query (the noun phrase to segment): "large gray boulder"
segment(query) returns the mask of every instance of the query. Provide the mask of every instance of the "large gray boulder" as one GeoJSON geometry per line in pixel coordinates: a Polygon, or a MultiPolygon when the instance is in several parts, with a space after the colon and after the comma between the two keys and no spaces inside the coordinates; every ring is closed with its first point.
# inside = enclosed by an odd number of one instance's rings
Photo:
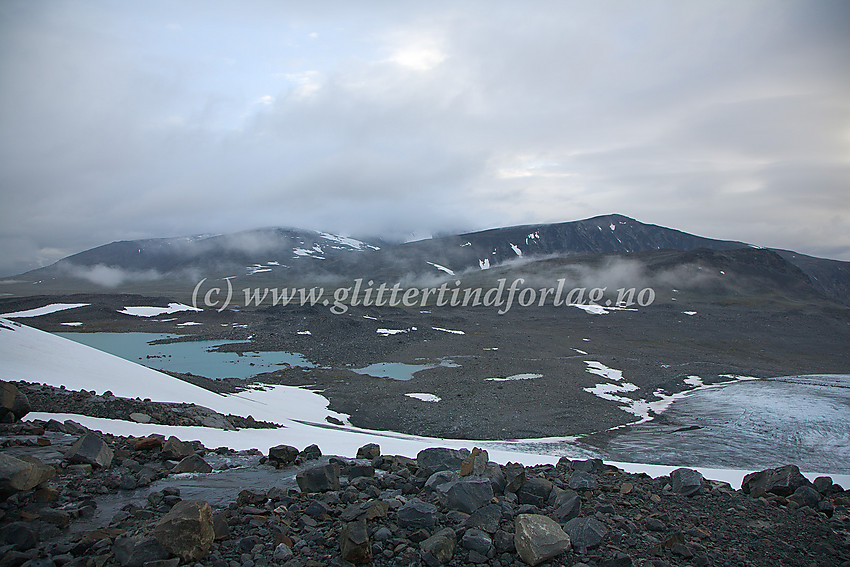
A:
{"type": "Polygon", "coordinates": [[[197,561],[206,557],[210,550],[215,536],[211,507],[207,502],[199,500],[186,500],[176,503],[170,510],[157,524],[153,531],[153,535],[160,544],[171,553],[178,556],[185,561],[197,561]]]}
{"type": "Polygon", "coordinates": [[[786,465],[778,468],[770,469],[748,474],[743,478],[742,487],[743,492],[757,498],[769,493],[787,497],[794,493],[799,487],[811,485],[810,481],[802,475],[798,467],[794,465],[786,465]]]}
{"type": "Polygon", "coordinates": [[[13,422],[22,419],[31,409],[29,401],[26,396],[12,383],[4,381],[0,381],[0,422],[13,422]]]}
{"type": "Polygon", "coordinates": [[[536,514],[519,514],[515,521],[515,532],[514,541],[517,553],[526,564],[533,566],[549,559],[553,558],[569,549],[571,544],[569,535],[553,520],[545,516],[536,514]]]}
{"type": "Polygon", "coordinates": [[[166,560],[170,555],[168,551],[153,537],[139,535],[135,536],[123,535],[117,538],[112,546],[112,550],[118,563],[123,567],[143,567],[147,563],[166,560]]]}
{"type": "Polygon", "coordinates": [[[470,514],[474,512],[479,508],[489,503],[494,496],[492,485],[488,478],[470,476],[436,486],[437,491],[443,495],[448,508],[461,511],[470,514]]]}
{"type": "Polygon", "coordinates": [[[578,517],[570,520],[564,526],[565,531],[569,534],[573,547],[580,551],[599,546],[607,534],[608,530],[602,522],[591,517],[578,517]]]}
{"type": "Polygon", "coordinates": [[[301,491],[306,493],[315,492],[321,492],[340,489],[339,476],[339,467],[335,464],[327,464],[307,469],[297,474],[296,479],[298,485],[301,491]]]}
{"type": "Polygon", "coordinates": [[[163,445],[161,450],[161,454],[163,458],[171,460],[181,460],[195,452],[194,448],[191,443],[182,441],[174,436],[170,436],[163,445]]]}
{"type": "Polygon", "coordinates": [[[51,467],[41,464],[35,457],[28,460],[19,459],[0,452],[0,494],[7,495],[20,491],[30,490],[52,478],[55,474],[55,470],[51,467]]]}
{"type": "Polygon", "coordinates": [[[88,464],[94,467],[108,468],[111,464],[113,459],[113,451],[103,439],[97,433],[87,433],[77,440],[68,450],[63,457],[73,464],[88,464]]]}
{"type": "Polygon", "coordinates": [[[516,492],[518,500],[521,504],[531,504],[539,508],[543,508],[552,492],[553,486],[552,482],[542,477],[533,477],[528,479],[516,492]]]}
{"type": "Polygon", "coordinates": [[[424,470],[429,476],[436,472],[447,470],[459,472],[464,460],[470,455],[469,451],[465,449],[458,450],[454,449],[437,447],[424,449],[417,454],[416,462],[418,467],[424,470]]]}
{"type": "Polygon", "coordinates": [[[173,473],[208,473],[213,471],[212,466],[207,463],[204,459],[196,454],[193,454],[186,457],[177,464],[171,471],[173,473]]]}
{"type": "Polygon", "coordinates": [[[417,498],[413,498],[398,509],[398,522],[400,527],[411,529],[431,528],[437,523],[437,507],[432,504],[423,501],[417,498]]]}
{"type": "Polygon", "coordinates": [[[670,476],[672,489],[674,493],[681,494],[687,496],[691,496],[701,493],[704,480],[702,474],[695,470],[686,468],[678,468],[671,472],[670,476]]]}
{"type": "Polygon", "coordinates": [[[298,456],[299,452],[297,448],[287,445],[278,445],[269,449],[269,461],[278,468],[292,464],[298,456]]]}

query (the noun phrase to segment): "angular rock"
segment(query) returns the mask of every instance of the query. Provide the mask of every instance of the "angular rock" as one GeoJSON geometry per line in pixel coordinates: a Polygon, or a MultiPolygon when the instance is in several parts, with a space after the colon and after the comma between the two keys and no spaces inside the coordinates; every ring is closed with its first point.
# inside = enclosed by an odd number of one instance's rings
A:
{"type": "Polygon", "coordinates": [[[202,458],[196,454],[193,453],[180,461],[171,471],[173,474],[184,473],[208,473],[213,471],[212,467],[202,458]]]}
{"type": "Polygon", "coordinates": [[[756,498],[770,493],[786,497],[791,495],[799,487],[811,484],[800,472],[796,465],[786,465],[782,467],[751,473],[745,476],[742,483],[742,491],[756,498]]]}
{"type": "Polygon", "coordinates": [[[484,476],[488,478],[493,486],[494,492],[499,493],[504,493],[507,482],[504,474],[500,465],[494,462],[488,462],[484,474],[484,476]]]}
{"type": "Polygon", "coordinates": [[[423,561],[430,567],[447,564],[453,556],[456,545],[456,533],[450,528],[444,528],[420,543],[420,548],[423,561]]]}
{"type": "Polygon", "coordinates": [[[491,537],[484,531],[476,528],[471,528],[466,531],[461,539],[461,545],[466,549],[476,551],[486,557],[493,549],[493,542],[491,537]]]}
{"type": "Polygon", "coordinates": [[[813,487],[804,485],[797,488],[793,494],[787,499],[796,503],[799,507],[808,506],[813,509],[816,509],[823,496],[813,487]]]}
{"type": "Polygon", "coordinates": [[[371,461],[381,455],[380,450],[380,445],[373,443],[369,443],[357,449],[356,458],[359,459],[366,459],[371,461]]]}
{"type": "Polygon", "coordinates": [[[821,476],[816,478],[813,482],[814,487],[820,494],[824,495],[828,495],[831,491],[833,484],[833,479],[828,476],[821,476]]]}
{"type": "Polygon", "coordinates": [[[447,470],[458,472],[465,458],[469,456],[470,452],[465,449],[461,449],[457,450],[448,448],[428,448],[421,451],[417,454],[416,462],[417,466],[425,471],[429,476],[436,472],[447,470]]]}
{"type": "Polygon", "coordinates": [[[485,474],[489,459],[487,451],[476,447],[472,451],[469,456],[464,459],[461,465],[459,472],[460,476],[466,476],[473,475],[480,476],[485,474]]]}
{"type": "Polygon", "coordinates": [[[273,554],[273,558],[280,563],[284,563],[292,559],[294,555],[289,546],[284,543],[280,543],[275,549],[273,554]]]}
{"type": "Polygon", "coordinates": [[[491,482],[487,478],[471,476],[437,486],[437,490],[445,496],[447,507],[454,510],[459,510],[470,514],[474,512],[479,508],[490,502],[494,495],[491,482]]]}
{"type": "Polygon", "coordinates": [[[471,528],[478,528],[490,534],[494,533],[498,530],[502,515],[502,507],[498,504],[488,504],[473,512],[464,524],[471,528]]]}
{"type": "Polygon", "coordinates": [[[314,460],[319,458],[323,455],[320,449],[316,444],[313,444],[308,446],[302,451],[298,454],[297,458],[300,462],[304,462],[308,460],[314,460]]]}
{"type": "Polygon", "coordinates": [[[299,452],[297,448],[287,445],[280,445],[270,448],[268,457],[278,468],[292,464],[298,456],[299,452]]]}
{"type": "Polygon", "coordinates": [[[4,381],[0,381],[0,422],[12,422],[21,420],[31,409],[28,398],[12,383],[4,381]]]}
{"type": "Polygon", "coordinates": [[[592,517],[581,517],[574,518],[566,523],[564,527],[565,531],[570,535],[573,547],[579,550],[587,549],[596,547],[601,544],[608,531],[604,524],[592,517]]]}
{"type": "Polygon", "coordinates": [[[681,494],[685,496],[691,496],[701,493],[704,481],[703,476],[699,472],[692,469],[684,468],[678,468],[670,473],[671,486],[674,493],[681,494]]]}
{"type": "Polygon", "coordinates": [[[436,506],[425,502],[417,498],[412,498],[398,510],[398,522],[400,527],[411,529],[429,528],[434,526],[437,521],[437,510],[436,506]]]}
{"type": "Polygon", "coordinates": [[[181,460],[195,452],[193,447],[190,443],[184,442],[174,436],[170,436],[165,442],[162,447],[162,457],[169,460],[181,460]]]}
{"type": "Polygon", "coordinates": [[[574,492],[568,491],[566,495],[556,501],[556,507],[553,513],[553,517],[560,521],[567,521],[579,516],[581,512],[581,498],[574,492]]]}
{"type": "Polygon", "coordinates": [[[327,464],[307,469],[297,474],[296,479],[298,485],[301,491],[306,493],[317,492],[321,492],[340,489],[339,476],[339,467],[335,464],[327,464]]]}
{"type": "Polygon", "coordinates": [[[30,490],[52,478],[55,474],[55,469],[42,464],[33,458],[26,460],[16,458],[0,452],[0,494],[9,495],[18,491],[30,490]]]}
{"type": "Polygon", "coordinates": [[[555,521],[543,515],[531,514],[519,514],[515,521],[515,531],[514,542],[517,553],[526,564],[533,566],[549,559],[553,558],[569,549],[571,544],[570,537],[555,521]]]}
{"type": "Polygon", "coordinates": [[[141,438],[135,441],[134,446],[135,451],[141,451],[157,449],[157,448],[161,449],[163,446],[163,441],[161,438],[153,436],[141,438]]]}
{"type": "Polygon", "coordinates": [[[588,472],[589,473],[595,474],[603,472],[605,468],[602,459],[588,459],[586,460],[574,460],[570,462],[570,468],[574,471],[588,472]]]}
{"type": "Polygon", "coordinates": [[[169,552],[154,537],[136,536],[129,536],[125,535],[117,538],[112,546],[112,550],[118,563],[123,567],[144,567],[147,563],[169,559],[169,552]]]}
{"type": "Polygon", "coordinates": [[[553,483],[546,479],[541,477],[532,477],[527,480],[516,493],[518,501],[522,504],[530,504],[540,508],[544,507],[553,489],[553,483]]]}
{"type": "Polygon", "coordinates": [[[571,489],[576,490],[591,490],[596,488],[597,483],[596,478],[592,473],[580,470],[577,470],[571,474],[568,484],[571,489]]]}
{"type": "Polygon", "coordinates": [[[12,522],[5,525],[0,528],[0,543],[12,546],[12,548],[18,551],[26,551],[38,545],[38,534],[29,523],[23,522],[12,522]]]}
{"type": "Polygon", "coordinates": [[[111,465],[113,458],[113,451],[100,436],[95,433],[87,433],[77,440],[68,450],[64,456],[71,464],[86,464],[96,467],[107,468],[111,465]]]}
{"type": "Polygon", "coordinates": [[[211,507],[207,502],[198,500],[186,500],[176,503],[170,510],[157,524],[153,531],[153,535],[160,544],[170,552],[186,561],[203,559],[209,552],[215,537],[211,507]]]}
{"type": "Polygon", "coordinates": [[[342,530],[340,537],[340,545],[342,558],[352,563],[369,563],[372,559],[372,553],[365,518],[357,521],[347,523],[342,530]]]}
{"type": "Polygon", "coordinates": [[[525,469],[522,465],[510,463],[507,465],[501,468],[506,481],[504,492],[509,492],[516,493],[526,481],[526,476],[525,469]]]}

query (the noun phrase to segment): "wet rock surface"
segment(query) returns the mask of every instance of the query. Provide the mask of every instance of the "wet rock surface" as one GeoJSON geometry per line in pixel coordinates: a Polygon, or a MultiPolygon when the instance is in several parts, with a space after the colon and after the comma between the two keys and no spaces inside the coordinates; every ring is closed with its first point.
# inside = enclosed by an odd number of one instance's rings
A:
{"type": "MultiPolygon", "coordinates": [[[[153,566],[196,564],[220,567],[285,565],[292,567],[363,564],[383,566],[435,565],[508,567],[524,565],[669,566],[721,565],[843,565],[850,560],[850,494],[827,477],[799,485],[788,496],[768,491],[753,496],[752,486],[757,479],[797,479],[793,470],[759,471],[750,481],[750,494],[685,472],[657,478],[625,472],[600,461],[569,461],[531,467],[506,463],[471,467],[460,458],[456,468],[433,473],[408,457],[380,454],[380,448],[366,447],[357,458],[316,455],[300,463],[285,464],[252,451],[212,450],[190,440],[120,437],[89,431],[74,423],[37,421],[0,425],[1,457],[24,472],[22,483],[7,482],[0,508],[0,552],[2,565],[153,566]],[[112,462],[75,463],[66,457],[70,448],[89,435],[112,451],[112,462]],[[213,471],[193,473],[191,481],[173,471],[181,463],[207,463],[213,471]],[[192,490],[206,481],[211,487],[200,500],[192,490]],[[465,487],[451,499],[453,487],[465,487]],[[176,460],[188,446],[192,453],[176,460]]],[[[289,460],[293,449],[279,449],[277,453],[289,460]]]]}

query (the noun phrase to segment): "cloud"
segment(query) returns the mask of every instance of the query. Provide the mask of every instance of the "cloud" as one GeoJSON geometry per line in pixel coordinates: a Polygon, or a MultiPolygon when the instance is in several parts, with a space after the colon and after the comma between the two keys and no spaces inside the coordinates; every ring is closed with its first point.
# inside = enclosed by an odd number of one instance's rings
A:
{"type": "Polygon", "coordinates": [[[0,213],[0,273],[14,273],[111,240],[245,230],[262,226],[296,226],[360,235],[405,236],[581,218],[615,211],[643,220],[701,234],[807,251],[834,251],[846,260],[850,239],[847,169],[850,165],[849,5],[824,1],[681,3],[574,2],[381,4],[294,6],[260,1],[243,6],[146,2],[144,6],[103,2],[39,4],[12,0],[0,5],[0,125],[0,181],[4,205],[0,213]],[[40,257],[32,251],[52,249],[55,257],[40,257]]]}

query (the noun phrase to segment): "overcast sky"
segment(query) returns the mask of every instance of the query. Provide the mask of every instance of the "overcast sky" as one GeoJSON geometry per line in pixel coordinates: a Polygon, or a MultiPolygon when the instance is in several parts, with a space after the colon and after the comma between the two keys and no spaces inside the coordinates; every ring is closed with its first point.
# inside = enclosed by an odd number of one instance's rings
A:
{"type": "Polygon", "coordinates": [[[312,228],[352,235],[378,234],[400,239],[518,224],[565,221],[614,212],[690,232],[850,260],[850,1],[704,1],[358,2],[206,1],[82,2],[2,0],[0,12],[0,276],[16,273],[113,240],[223,232],[269,226],[312,228]]]}

